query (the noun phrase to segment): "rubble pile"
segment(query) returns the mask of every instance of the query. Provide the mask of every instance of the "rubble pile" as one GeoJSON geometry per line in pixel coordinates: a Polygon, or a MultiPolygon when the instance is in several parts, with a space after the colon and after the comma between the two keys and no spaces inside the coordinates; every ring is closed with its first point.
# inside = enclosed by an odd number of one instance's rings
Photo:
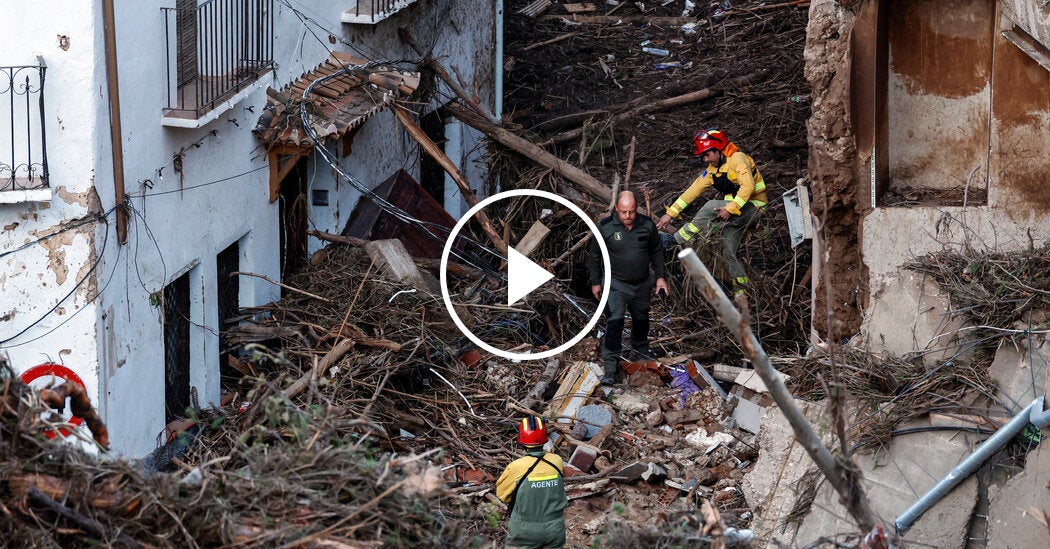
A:
{"type": "Polygon", "coordinates": [[[190,430],[174,437],[163,458],[133,462],[112,458],[48,438],[56,426],[43,399],[48,391],[28,388],[0,359],[0,465],[0,532],[6,544],[19,547],[65,547],[97,545],[123,547],[271,547],[293,542],[301,546],[362,547],[469,546],[469,535],[457,526],[455,517],[471,513],[446,493],[440,471],[428,462],[429,455],[385,455],[367,438],[354,433],[354,426],[339,422],[330,412],[296,405],[277,395],[262,397],[238,414],[235,409],[202,410],[190,430]]]}
{"type": "MultiPolygon", "coordinates": [[[[703,169],[692,163],[692,139],[698,129],[720,128],[759,164],[771,199],[767,211],[740,248],[750,267],[751,316],[757,333],[771,353],[803,353],[809,333],[809,289],[811,253],[808,241],[793,247],[782,195],[806,179],[806,121],[810,114],[810,94],[803,72],[808,2],[765,3],[757,1],[631,3],[548,3],[519,0],[506,4],[504,123],[565,161],[579,167],[608,186],[639,192],[639,210],[657,218],[703,169]]],[[[490,162],[500,182],[514,181],[517,188],[540,188],[564,194],[599,218],[610,208],[568,185],[559,174],[536,166],[494,144],[490,162]]],[[[700,315],[691,328],[676,335],[688,337],[689,347],[734,360],[741,355],[694,290],[683,286],[675,298],[689,314],[700,315]]],[[[697,238],[692,245],[713,274],[725,281],[720,238],[697,238]]],[[[674,286],[685,277],[673,262],[669,279],[674,286]]],[[[711,194],[695,202],[682,215],[689,219],[711,194]]]]}

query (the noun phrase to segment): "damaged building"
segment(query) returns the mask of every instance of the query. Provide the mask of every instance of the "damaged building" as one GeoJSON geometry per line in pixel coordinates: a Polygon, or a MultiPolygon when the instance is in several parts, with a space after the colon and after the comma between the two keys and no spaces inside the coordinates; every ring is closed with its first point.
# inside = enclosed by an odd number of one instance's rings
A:
{"type": "Polygon", "coordinates": [[[485,181],[478,133],[438,112],[453,92],[418,73],[417,63],[437,50],[478,101],[499,112],[500,3],[454,0],[431,2],[257,0],[237,1],[112,2],[106,1],[69,4],[7,2],[0,10],[11,31],[0,38],[0,88],[4,113],[0,123],[0,350],[8,354],[16,371],[78,378],[112,429],[115,450],[137,456],[152,450],[166,422],[183,414],[191,402],[205,406],[220,400],[220,377],[230,372],[224,330],[240,309],[279,299],[282,279],[322,245],[308,230],[337,234],[345,229],[362,195],[402,172],[412,185],[422,184],[454,216],[466,206],[455,184],[424,163],[420,145],[408,135],[387,107],[415,93],[426,133],[472,181],[485,181]],[[310,128],[304,128],[300,110],[305,101],[310,128]]]}
{"type": "Polygon", "coordinates": [[[17,543],[213,546],[489,547],[506,540],[508,505],[497,496],[496,476],[523,452],[517,437],[522,416],[541,416],[550,434],[546,448],[562,457],[567,547],[1042,547],[1050,541],[1050,453],[1045,443],[1050,311],[1050,201],[1038,191],[1050,166],[1050,4],[1042,0],[862,0],[560,3],[543,0],[507,2],[466,1],[181,0],[133,6],[102,0],[59,12],[26,2],[0,11],[26,32],[0,38],[0,86],[0,131],[0,164],[0,443],[7,461],[0,479],[0,530],[17,543]],[[622,380],[602,380],[602,322],[576,330],[600,314],[583,263],[590,234],[578,217],[606,218],[617,189],[637,192],[639,211],[658,217],[697,176],[692,137],[702,128],[720,128],[760,166],[769,197],[760,222],[746,233],[740,253],[753,285],[730,300],[720,238],[705,238],[664,251],[669,294],[652,299],[648,357],[632,345],[621,354],[622,380]],[[520,197],[468,227],[460,248],[431,237],[450,228],[480,198],[506,188],[551,190],[585,212],[520,197]],[[538,283],[511,300],[509,245],[527,260],[538,283]],[[84,413],[87,428],[54,422],[67,399],[84,413]],[[8,361],[33,390],[4,379],[8,361]],[[84,445],[50,443],[58,435],[81,435],[84,445]],[[499,351],[471,341],[466,324],[499,351]]]}

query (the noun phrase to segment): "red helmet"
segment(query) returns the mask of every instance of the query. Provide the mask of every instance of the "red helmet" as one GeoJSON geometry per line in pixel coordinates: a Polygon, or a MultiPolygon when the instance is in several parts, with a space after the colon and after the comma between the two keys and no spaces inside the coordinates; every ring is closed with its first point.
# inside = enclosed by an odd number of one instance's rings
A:
{"type": "Polygon", "coordinates": [[[728,137],[721,131],[716,129],[710,130],[700,130],[695,134],[694,139],[695,148],[694,155],[701,155],[707,151],[713,149],[722,152],[729,143],[728,137]]]}
{"type": "Polygon", "coordinates": [[[527,446],[539,446],[545,444],[548,440],[548,434],[543,420],[534,416],[528,416],[520,422],[518,430],[518,442],[527,446]]]}

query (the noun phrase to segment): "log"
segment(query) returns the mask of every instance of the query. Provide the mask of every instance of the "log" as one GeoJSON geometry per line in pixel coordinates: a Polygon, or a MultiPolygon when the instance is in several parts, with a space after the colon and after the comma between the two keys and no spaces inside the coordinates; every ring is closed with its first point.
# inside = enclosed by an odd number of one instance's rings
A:
{"type": "Polygon", "coordinates": [[[552,359],[548,362],[544,371],[537,382],[526,396],[521,403],[522,407],[527,408],[532,408],[560,370],[560,361],[557,359],[552,359]]]}
{"type": "Polygon", "coordinates": [[[551,39],[532,44],[523,48],[522,51],[530,51],[530,50],[560,42],[578,35],[579,34],[575,32],[571,32],[551,39]]]}
{"type": "Polygon", "coordinates": [[[689,23],[698,22],[698,19],[694,17],[668,17],[637,15],[616,16],[598,15],[557,15],[554,14],[538,17],[543,20],[562,19],[572,23],[595,24],[606,24],[613,25],[618,23],[629,24],[641,24],[645,23],[658,26],[681,26],[689,23]]]}
{"type": "Polygon", "coordinates": [[[102,540],[113,539],[114,545],[138,549],[144,547],[139,543],[123,533],[118,533],[114,536],[106,532],[102,524],[63,505],[34,487],[29,487],[27,499],[35,505],[46,508],[62,517],[77,527],[102,540]]]}
{"type": "MultiPolygon", "coordinates": [[[[394,103],[392,108],[398,119],[409,133],[423,148],[450,176],[455,182],[467,203],[472,207],[478,204],[478,200],[473,190],[460,170],[411,118],[408,110],[394,103]]],[[[507,254],[507,245],[499,235],[484,211],[479,211],[476,216],[484,231],[492,243],[501,254],[507,254]]]]}
{"type": "MultiPolygon", "coordinates": [[[[609,121],[618,122],[642,114],[659,111],[711,98],[721,94],[722,90],[707,88],[647,104],[612,116],[609,121]]],[[[580,138],[583,134],[583,127],[561,133],[554,136],[549,140],[553,143],[561,143],[580,138]]]]}
{"type": "MultiPolygon", "coordinates": [[[[610,106],[606,111],[618,113],[610,117],[610,121],[619,122],[643,114],[660,111],[719,96],[727,89],[732,89],[750,84],[765,75],[767,71],[762,70],[732,79],[727,85],[719,88],[707,88],[644,104],[639,104],[638,98],[621,105],[610,106]]],[[[550,143],[560,143],[579,138],[583,133],[583,127],[555,135],[550,139],[550,143]]]]}
{"type": "Polygon", "coordinates": [[[792,428],[796,439],[839,495],[840,501],[863,533],[871,532],[878,523],[859,478],[859,469],[848,455],[833,456],[823,444],[815,429],[808,421],[784,383],[782,374],[773,367],[768,356],[749,326],[747,318],[736,308],[692,249],[688,248],[677,255],[679,259],[700,290],[704,298],[716,311],[721,322],[732,331],[758,374],[769,389],[772,397],[792,428]]]}
{"type": "Polygon", "coordinates": [[[398,28],[398,36],[419,55],[426,58],[426,63],[442,81],[444,81],[461,100],[483,116],[489,123],[497,124],[498,120],[488,109],[485,105],[481,104],[477,97],[467,92],[459,82],[455,80],[439,62],[431,56],[429,51],[424,51],[414,40],[406,28],[398,28]]]}
{"type": "Polygon", "coordinates": [[[318,375],[325,371],[342,358],[355,346],[355,340],[347,338],[341,341],[336,345],[320,360],[315,362],[310,372],[306,373],[290,385],[284,392],[284,396],[289,399],[293,398],[302,392],[307,387],[311,380],[316,379],[318,375]]]}
{"type": "Polygon", "coordinates": [[[484,120],[480,115],[459,105],[449,103],[448,108],[451,113],[466,124],[484,133],[499,143],[522,154],[543,166],[553,170],[575,185],[579,189],[603,203],[608,203],[612,197],[611,189],[582,170],[565,162],[559,158],[527,140],[501,127],[484,120]]]}

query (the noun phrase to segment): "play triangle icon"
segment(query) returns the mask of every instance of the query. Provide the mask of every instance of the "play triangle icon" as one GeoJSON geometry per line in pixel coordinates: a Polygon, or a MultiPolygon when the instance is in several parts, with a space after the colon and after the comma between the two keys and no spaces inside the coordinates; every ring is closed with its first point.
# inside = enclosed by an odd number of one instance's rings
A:
{"type": "Polygon", "coordinates": [[[507,292],[508,306],[512,306],[540,286],[552,279],[554,275],[513,248],[508,246],[508,264],[507,277],[508,283],[507,292]]]}

